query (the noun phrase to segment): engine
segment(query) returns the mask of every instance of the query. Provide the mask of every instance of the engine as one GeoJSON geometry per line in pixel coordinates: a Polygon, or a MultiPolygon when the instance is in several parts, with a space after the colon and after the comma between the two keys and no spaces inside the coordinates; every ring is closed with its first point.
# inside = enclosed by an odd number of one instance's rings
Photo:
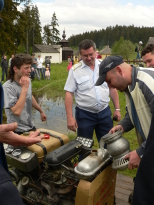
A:
{"type": "Polygon", "coordinates": [[[111,167],[112,159],[107,150],[104,149],[92,150],[93,141],[82,137],[77,137],[76,140],[69,141],[68,136],[49,130],[41,130],[41,133],[46,134],[46,139],[43,139],[41,143],[36,144],[29,147],[13,147],[9,145],[4,146],[11,177],[17,188],[25,204],[60,205],[87,205],[114,204],[114,196],[116,173],[111,167]],[[79,154],[82,159],[79,163],[78,158],[79,154]]]}

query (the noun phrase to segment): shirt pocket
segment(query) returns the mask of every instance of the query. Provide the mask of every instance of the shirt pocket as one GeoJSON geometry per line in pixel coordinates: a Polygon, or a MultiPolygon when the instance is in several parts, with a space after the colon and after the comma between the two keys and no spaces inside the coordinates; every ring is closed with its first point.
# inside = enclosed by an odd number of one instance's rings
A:
{"type": "Polygon", "coordinates": [[[89,82],[90,78],[89,76],[83,76],[83,77],[76,79],[77,83],[78,90],[82,91],[90,88],[90,80],[89,82]]]}

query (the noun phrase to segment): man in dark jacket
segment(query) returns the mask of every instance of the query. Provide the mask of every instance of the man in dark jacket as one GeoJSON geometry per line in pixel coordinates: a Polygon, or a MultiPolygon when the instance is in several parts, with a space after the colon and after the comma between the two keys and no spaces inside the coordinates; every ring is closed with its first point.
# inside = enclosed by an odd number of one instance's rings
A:
{"type": "Polygon", "coordinates": [[[2,74],[2,81],[4,81],[4,76],[6,73],[6,81],[7,79],[7,75],[8,67],[7,56],[4,54],[3,58],[1,62],[2,74]]]}

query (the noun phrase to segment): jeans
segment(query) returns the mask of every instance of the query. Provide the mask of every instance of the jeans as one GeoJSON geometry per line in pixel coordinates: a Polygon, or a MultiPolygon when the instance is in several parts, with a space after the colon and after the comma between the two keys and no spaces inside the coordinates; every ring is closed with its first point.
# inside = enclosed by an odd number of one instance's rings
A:
{"type": "Polygon", "coordinates": [[[139,59],[140,60],[141,59],[140,52],[137,52],[136,60],[139,59]]]}
{"type": "Polygon", "coordinates": [[[37,67],[35,70],[35,76],[36,74],[39,81],[40,79],[40,77],[39,72],[37,67]]]}
{"type": "Polygon", "coordinates": [[[41,77],[43,80],[44,77],[43,72],[43,68],[38,68],[37,67],[38,71],[40,77],[40,73],[41,73],[41,77]]]}
{"type": "Polygon", "coordinates": [[[7,79],[7,70],[9,69],[5,68],[2,68],[2,81],[4,81],[4,76],[6,73],[6,81],[7,79]]]}

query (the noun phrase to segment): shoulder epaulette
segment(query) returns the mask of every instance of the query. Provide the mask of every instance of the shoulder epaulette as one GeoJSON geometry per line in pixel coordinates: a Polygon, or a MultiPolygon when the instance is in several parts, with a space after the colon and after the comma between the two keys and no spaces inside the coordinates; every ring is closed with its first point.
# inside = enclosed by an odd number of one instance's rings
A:
{"type": "Polygon", "coordinates": [[[80,62],[72,66],[73,71],[74,71],[83,64],[80,62]]]}

